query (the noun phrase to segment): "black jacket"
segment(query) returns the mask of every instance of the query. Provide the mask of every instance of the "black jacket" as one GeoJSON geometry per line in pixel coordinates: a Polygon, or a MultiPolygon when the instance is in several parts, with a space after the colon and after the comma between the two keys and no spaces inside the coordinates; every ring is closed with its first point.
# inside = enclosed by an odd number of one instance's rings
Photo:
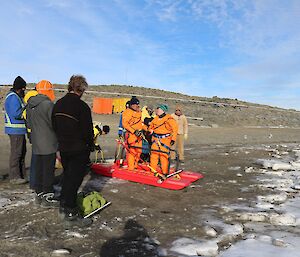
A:
{"type": "Polygon", "coordinates": [[[85,102],[81,100],[79,96],[73,93],[67,93],[64,97],[57,101],[53,109],[52,117],[53,127],[58,139],[59,147],[59,151],[64,152],[71,152],[90,151],[94,148],[93,137],[93,126],[92,122],[91,111],[89,107],[85,102]]]}

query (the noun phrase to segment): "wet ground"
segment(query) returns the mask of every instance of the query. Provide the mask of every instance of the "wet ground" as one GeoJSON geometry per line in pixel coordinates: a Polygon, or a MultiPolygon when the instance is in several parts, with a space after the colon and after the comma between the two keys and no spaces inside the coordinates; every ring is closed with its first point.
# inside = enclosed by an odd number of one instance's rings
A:
{"type": "Polygon", "coordinates": [[[7,204],[3,203],[0,214],[1,239],[0,256],[49,256],[56,249],[69,249],[71,256],[157,256],[161,249],[168,249],[171,243],[178,238],[184,237],[195,238],[204,236],[203,228],[206,224],[206,218],[212,215],[217,217],[220,207],[242,201],[247,201],[256,197],[259,192],[255,189],[245,192],[241,189],[252,183],[253,175],[242,172],[247,166],[252,166],[255,159],[269,156],[269,152],[259,150],[257,146],[221,145],[217,146],[203,146],[199,149],[187,146],[185,168],[204,174],[204,179],[199,180],[184,190],[174,191],[113,179],[109,179],[94,175],[87,177],[84,186],[100,191],[113,204],[98,215],[94,216],[94,223],[90,227],[82,229],[76,228],[69,230],[64,229],[64,223],[60,220],[56,209],[44,209],[34,205],[34,196],[27,185],[17,186],[12,186],[5,180],[0,183],[2,203],[6,198],[7,204]],[[236,176],[239,169],[244,175],[236,176]]]}
{"type": "MultiPolygon", "coordinates": [[[[192,136],[186,144],[186,159],[184,169],[202,173],[204,177],[187,188],[179,191],[173,191],[126,181],[105,178],[101,176],[91,174],[86,177],[83,187],[101,192],[104,197],[113,204],[94,217],[91,227],[66,229],[64,223],[60,220],[57,209],[44,209],[34,204],[34,195],[27,185],[10,185],[7,179],[0,180],[0,231],[0,256],[28,256],[57,256],[53,251],[60,249],[65,249],[69,252],[68,256],[98,256],[105,257],[116,256],[123,257],[136,256],[181,256],[169,250],[173,242],[179,238],[207,238],[205,228],[212,217],[221,219],[222,213],[222,207],[237,204],[248,205],[259,195],[268,194],[270,190],[264,190],[258,187],[250,187],[256,180],[256,173],[244,173],[245,168],[255,166],[254,162],[261,158],[268,158],[273,154],[267,149],[272,148],[283,148],[282,144],[294,144],[300,142],[299,131],[294,129],[207,129],[191,127],[192,136]]],[[[114,129],[112,135],[102,139],[106,158],[113,157],[114,151],[114,129]]],[[[8,148],[2,148],[1,174],[5,174],[5,161],[8,157],[8,148]]],[[[7,144],[5,136],[1,136],[2,144],[7,144]]],[[[112,125],[116,120],[108,121],[112,125]]],[[[228,247],[226,241],[222,247],[228,247]]]]}

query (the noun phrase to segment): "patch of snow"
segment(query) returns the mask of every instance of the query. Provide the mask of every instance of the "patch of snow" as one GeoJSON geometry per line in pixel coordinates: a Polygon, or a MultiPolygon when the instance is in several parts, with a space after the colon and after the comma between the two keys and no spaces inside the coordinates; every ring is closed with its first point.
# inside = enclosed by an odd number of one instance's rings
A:
{"type": "Polygon", "coordinates": [[[232,166],[234,167],[229,167],[228,170],[235,171],[239,170],[242,168],[239,166],[232,166]]]}
{"type": "Polygon", "coordinates": [[[78,238],[84,238],[88,236],[86,235],[84,235],[77,232],[71,231],[69,231],[65,234],[68,236],[78,238]]]}
{"type": "Polygon", "coordinates": [[[210,241],[203,243],[196,251],[197,255],[202,256],[207,256],[211,257],[219,255],[218,254],[218,246],[216,242],[212,241],[210,241]]]}
{"type": "Polygon", "coordinates": [[[197,250],[201,247],[203,242],[195,240],[188,238],[179,238],[172,243],[172,248],[171,246],[170,251],[188,256],[197,256],[197,250]]]}
{"type": "Polygon", "coordinates": [[[244,173],[251,173],[255,172],[254,168],[252,167],[246,167],[244,171],[246,172],[244,173]]]}
{"type": "Polygon", "coordinates": [[[2,208],[10,204],[11,204],[12,201],[10,199],[3,197],[1,197],[0,200],[0,208],[2,208]]]}
{"type": "Polygon", "coordinates": [[[243,221],[248,221],[259,222],[263,222],[267,221],[268,217],[268,214],[264,212],[258,212],[254,213],[243,213],[237,214],[237,219],[243,221]]]}
{"type": "Polygon", "coordinates": [[[295,226],[296,224],[296,220],[295,216],[294,216],[290,214],[286,213],[287,214],[271,214],[269,218],[270,218],[270,223],[274,225],[278,225],[295,226]]]}
{"type": "Polygon", "coordinates": [[[287,199],[287,194],[283,192],[279,193],[281,194],[275,194],[264,196],[257,196],[258,200],[265,201],[265,202],[279,204],[285,202],[287,199]]]}
{"type": "Polygon", "coordinates": [[[211,237],[216,237],[217,236],[217,232],[214,228],[207,226],[205,227],[204,228],[205,234],[211,237]]]}
{"type": "Polygon", "coordinates": [[[248,240],[241,241],[236,244],[232,246],[227,250],[218,256],[221,257],[254,257],[252,256],[259,257],[272,257],[276,256],[281,257],[295,257],[299,255],[300,247],[298,246],[299,244],[300,246],[300,240],[298,240],[298,244],[294,246],[280,247],[276,246],[269,242],[266,242],[254,239],[246,239],[248,240]]]}

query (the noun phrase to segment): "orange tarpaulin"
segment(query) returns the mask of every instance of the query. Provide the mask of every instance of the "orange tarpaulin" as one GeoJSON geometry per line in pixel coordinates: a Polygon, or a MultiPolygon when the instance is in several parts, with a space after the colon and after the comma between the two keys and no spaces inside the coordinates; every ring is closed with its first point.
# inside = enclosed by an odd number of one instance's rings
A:
{"type": "Polygon", "coordinates": [[[37,89],[38,93],[43,94],[47,96],[52,100],[50,101],[54,101],[55,100],[54,89],[53,91],[53,86],[50,82],[46,80],[44,80],[40,81],[36,86],[36,91],[37,89]]]}
{"type": "Polygon", "coordinates": [[[111,98],[94,98],[93,101],[93,112],[99,114],[112,114],[113,104],[112,105],[113,101],[111,98]]]}

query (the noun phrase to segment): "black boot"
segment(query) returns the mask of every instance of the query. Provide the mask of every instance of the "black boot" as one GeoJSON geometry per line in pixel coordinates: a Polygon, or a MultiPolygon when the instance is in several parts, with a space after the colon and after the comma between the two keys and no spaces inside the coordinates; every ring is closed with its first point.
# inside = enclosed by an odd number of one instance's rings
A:
{"type": "Polygon", "coordinates": [[[60,207],[60,211],[62,214],[62,215],[60,214],[63,219],[65,227],[68,228],[75,227],[84,227],[88,226],[92,224],[92,219],[86,218],[86,219],[81,217],[77,209],[71,209],[64,207],[60,207]]]}

